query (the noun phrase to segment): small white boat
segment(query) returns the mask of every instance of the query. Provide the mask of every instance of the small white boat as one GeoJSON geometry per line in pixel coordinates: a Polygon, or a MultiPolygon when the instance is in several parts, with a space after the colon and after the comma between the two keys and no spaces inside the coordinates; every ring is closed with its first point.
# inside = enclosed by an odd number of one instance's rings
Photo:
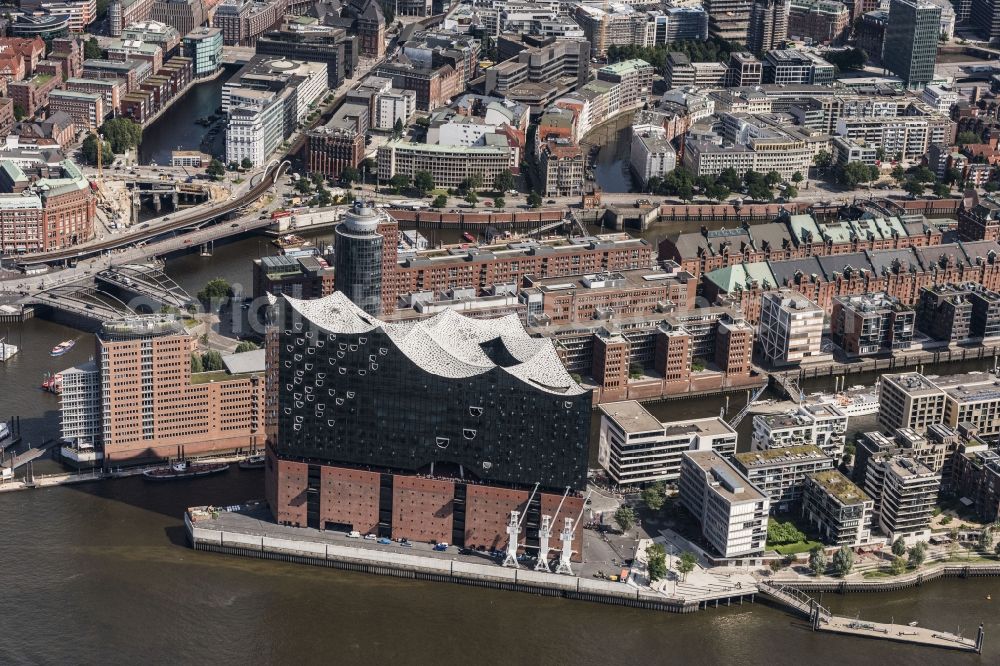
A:
{"type": "Polygon", "coordinates": [[[72,349],[76,344],[75,340],[67,340],[60,343],[53,348],[50,353],[51,356],[60,356],[66,353],[72,349]]]}
{"type": "Polygon", "coordinates": [[[4,362],[11,358],[18,353],[19,349],[17,346],[7,343],[2,339],[0,339],[0,362],[4,362]]]}

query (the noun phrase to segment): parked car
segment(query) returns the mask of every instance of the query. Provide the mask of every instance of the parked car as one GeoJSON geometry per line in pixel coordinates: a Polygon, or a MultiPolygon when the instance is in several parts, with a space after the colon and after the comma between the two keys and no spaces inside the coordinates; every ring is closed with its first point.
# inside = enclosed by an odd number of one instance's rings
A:
{"type": "Polygon", "coordinates": [[[391,539],[384,537],[377,539],[377,543],[381,545],[388,545],[393,543],[391,539]]]}
{"type": "Polygon", "coordinates": [[[369,541],[373,541],[377,540],[377,536],[374,534],[369,534],[371,533],[364,535],[364,540],[369,541]]]}
{"type": "Polygon", "coordinates": [[[434,550],[439,552],[448,550],[449,544],[445,542],[441,542],[434,545],[434,550]]]}
{"type": "Polygon", "coordinates": [[[350,531],[347,535],[348,538],[361,538],[362,536],[360,532],[355,530],[354,531],[350,531]]]}

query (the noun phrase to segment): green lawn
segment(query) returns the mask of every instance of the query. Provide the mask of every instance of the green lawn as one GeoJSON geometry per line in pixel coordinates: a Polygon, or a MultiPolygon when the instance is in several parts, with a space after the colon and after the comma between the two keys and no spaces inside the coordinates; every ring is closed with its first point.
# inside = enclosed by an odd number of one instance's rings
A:
{"type": "Polygon", "coordinates": [[[784,555],[792,555],[809,551],[815,546],[822,546],[822,542],[811,540],[801,541],[788,544],[778,545],[773,546],[769,544],[766,547],[784,555]]]}

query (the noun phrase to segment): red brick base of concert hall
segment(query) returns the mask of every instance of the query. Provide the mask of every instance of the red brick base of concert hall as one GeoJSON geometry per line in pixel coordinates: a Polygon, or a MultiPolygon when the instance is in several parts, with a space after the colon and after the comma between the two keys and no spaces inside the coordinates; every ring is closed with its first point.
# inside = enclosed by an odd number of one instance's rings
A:
{"type": "MultiPolygon", "coordinates": [[[[511,510],[525,511],[531,493],[530,489],[513,489],[460,480],[372,471],[280,459],[269,447],[265,473],[266,497],[275,520],[280,524],[323,529],[351,530],[397,539],[437,543],[444,542],[475,549],[504,549],[507,542],[506,530],[511,510]]],[[[521,531],[520,544],[537,545],[538,515],[553,515],[553,533],[548,545],[555,550],[562,548],[558,535],[566,518],[579,519],[584,500],[580,495],[568,495],[559,509],[562,493],[538,492],[521,531]]],[[[580,561],[582,552],[582,527],[577,527],[574,537],[574,560],[580,561]]]]}

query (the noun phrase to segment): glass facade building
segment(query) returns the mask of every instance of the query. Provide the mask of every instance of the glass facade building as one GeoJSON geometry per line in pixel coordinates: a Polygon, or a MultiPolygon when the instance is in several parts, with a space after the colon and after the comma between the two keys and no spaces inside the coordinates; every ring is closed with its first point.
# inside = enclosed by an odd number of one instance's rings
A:
{"type": "Polygon", "coordinates": [[[471,483],[530,489],[537,483],[542,491],[582,490],[585,486],[592,393],[580,387],[564,369],[550,340],[529,337],[516,316],[477,321],[449,310],[419,322],[385,323],[371,317],[338,292],[322,299],[305,301],[283,297],[277,304],[277,384],[277,436],[273,451],[284,460],[352,467],[361,470],[455,478],[471,483]]]}
{"type": "Polygon", "coordinates": [[[354,303],[369,315],[379,316],[382,309],[382,268],[384,239],[377,229],[384,216],[369,202],[358,201],[335,229],[335,289],[343,293],[354,303]]]}
{"type": "Polygon", "coordinates": [[[183,37],[185,56],[193,60],[193,70],[194,76],[199,77],[209,76],[215,73],[221,65],[223,42],[223,36],[220,28],[202,26],[183,37]]]}
{"type": "Polygon", "coordinates": [[[906,87],[912,89],[921,89],[934,78],[934,70],[940,27],[940,7],[926,0],[891,0],[883,47],[883,65],[894,74],[902,79],[906,87]]]}

